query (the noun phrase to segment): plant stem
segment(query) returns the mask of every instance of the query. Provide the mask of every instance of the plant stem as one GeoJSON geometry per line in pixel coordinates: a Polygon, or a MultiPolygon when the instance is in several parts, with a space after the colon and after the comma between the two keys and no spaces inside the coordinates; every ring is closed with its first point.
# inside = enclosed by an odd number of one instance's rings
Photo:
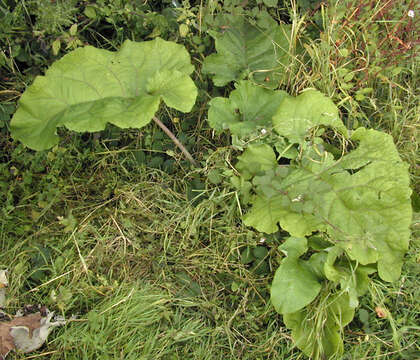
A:
{"type": "Polygon", "coordinates": [[[175,144],[181,151],[190,162],[192,164],[196,167],[199,167],[198,163],[197,163],[189,152],[183,145],[167,127],[155,116],[154,115],[153,119],[158,126],[170,137],[175,144]]]}

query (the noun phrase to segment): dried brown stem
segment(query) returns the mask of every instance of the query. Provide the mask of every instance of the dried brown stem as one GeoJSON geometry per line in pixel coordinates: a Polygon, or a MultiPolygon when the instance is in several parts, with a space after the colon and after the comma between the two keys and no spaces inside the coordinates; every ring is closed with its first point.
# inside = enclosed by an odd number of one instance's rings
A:
{"type": "Polygon", "coordinates": [[[196,167],[199,167],[198,163],[197,163],[189,152],[183,145],[167,127],[156,117],[153,117],[153,119],[158,126],[167,134],[184,155],[190,162],[192,164],[196,167]]]}

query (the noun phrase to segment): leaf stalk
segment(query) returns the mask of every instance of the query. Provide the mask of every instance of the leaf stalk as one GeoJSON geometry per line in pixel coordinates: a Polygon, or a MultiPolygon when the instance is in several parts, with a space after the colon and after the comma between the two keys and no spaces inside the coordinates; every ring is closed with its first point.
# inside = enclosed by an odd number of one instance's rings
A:
{"type": "Polygon", "coordinates": [[[190,153],[184,146],[175,136],[155,115],[153,119],[158,126],[167,134],[184,155],[191,164],[196,167],[199,167],[198,163],[196,162],[190,153]]]}

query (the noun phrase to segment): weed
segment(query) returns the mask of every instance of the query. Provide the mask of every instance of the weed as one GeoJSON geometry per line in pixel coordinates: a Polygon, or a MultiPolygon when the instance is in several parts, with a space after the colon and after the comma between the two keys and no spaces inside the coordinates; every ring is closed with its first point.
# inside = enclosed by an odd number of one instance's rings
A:
{"type": "MultiPolygon", "coordinates": [[[[10,272],[6,311],[11,315],[26,304],[44,304],[70,321],[64,328],[56,329],[38,354],[12,354],[10,359],[47,358],[55,359],[106,358],[184,359],[304,359],[303,355],[294,345],[289,332],[268,301],[274,271],[285,258],[278,248],[286,234],[280,232],[267,236],[242,225],[240,199],[230,179],[236,172],[234,159],[237,155],[226,134],[213,134],[207,125],[207,101],[216,96],[228,97],[233,85],[215,88],[201,72],[202,61],[214,50],[208,30],[224,31],[215,20],[221,12],[244,16],[261,28],[288,23],[292,31],[286,75],[279,86],[295,96],[307,87],[316,88],[331,97],[338,106],[347,126],[352,129],[360,124],[391,133],[402,158],[411,164],[412,186],[419,191],[418,146],[418,61],[416,32],[418,9],[409,1],[283,1],[272,7],[273,1],[189,1],[182,2],[123,1],[45,2],[45,13],[39,1],[0,1],[0,269],[8,268],[10,272]],[[160,108],[158,115],[203,165],[203,169],[191,171],[155,125],[143,131],[118,129],[110,125],[100,136],[61,131],[61,144],[49,151],[34,153],[10,139],[9,122],[17,99],[27,86],[55,60],[79,45],[72,40],[115,51],[125,39],[143,41],[157,36],[182,43],[191,52],[196,70],[194,80],[199,89],[198,103],[190,114],[182,115],[175,110],[160,108]],[[259,271],[260,252],[264,252],[265,271],[259,271]],[[408,9],[415,12],[415,18],[408,17],[408,9]]],[[[413,238],[398,281],[385,284],[374,276],[366,295],[361,297],[355,318],[344,331],[345,359],[414,359],[418,353],[418,301],[419,297],[418,218],[417,213],[413,222],[413,238]],[[379,318],[380,310],[388,316],[379,318]]],[[[323,308],[313,307],[314,316],[321,320],[323,308]]]]}

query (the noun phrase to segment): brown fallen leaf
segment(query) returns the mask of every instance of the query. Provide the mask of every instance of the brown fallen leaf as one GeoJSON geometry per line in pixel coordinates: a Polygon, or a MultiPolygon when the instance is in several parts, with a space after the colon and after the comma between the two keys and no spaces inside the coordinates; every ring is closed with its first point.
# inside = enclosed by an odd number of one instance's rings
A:
{"type": "Polygon", "coordinates": [[[0,358],[4,359],[10,351],[16,349],[13,336],[12,337],[11,331],[12,327],[23,327],[27,328],[32,336],[34,330],[41,326],[41,317],[40,313],[36,313],[21,317],[17,317],[10,321],[0,323],[0,358]]]}
{"type": "Polygon", "coordinates": [[[16,317],[10,321],[0,322],[0,359],[4,360],[8,353],[12,350],[18,350],[27,353],[39,349],[44,344],[47,339],[48,335],[53,327],[62,325],[66,322],[62,320],[51,322],[53,315],[46,308],[46,316],[39,312],[16,317]]]}

